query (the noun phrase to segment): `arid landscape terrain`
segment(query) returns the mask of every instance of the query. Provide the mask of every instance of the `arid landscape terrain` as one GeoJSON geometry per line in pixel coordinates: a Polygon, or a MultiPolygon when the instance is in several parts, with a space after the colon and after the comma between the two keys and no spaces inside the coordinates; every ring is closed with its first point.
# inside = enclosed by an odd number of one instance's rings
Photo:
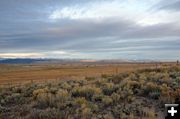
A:
{"type": "Polygon", "coordinates": [[[118,63],[112,64],[113,63],[105,64],[100,64],[94,63],[96,64],[90,63],[92,64],[84,63],[86,64],[78,63],[73,63],[71,64],[0,64],[0,84],[19,83],[27,82],[32,81],[38,82],[50,80],[54,80],[71,79],[82,79],[86,77],[98,77],[104,74],[107,75],[114,75],[120,73],[127,72],[139,69],[148,68],[164,67],[176,65],[176,63],[124,63],[116,64],[118,63]]]}
{"type": "Polygon", "coordinates": [[[180,105],[176,107],[180,102],[180,21],[180,0],[83,0],[0,0],[0,119],[162,119],[172,117],[180,119],[180,105]]]}
{"type": "Polygon", "coordinates": [[[0,119],[75,119],[116,119],[120,118],[125,119],[135,119],[140,117],[146,119],[157,119],[155,118],[163,119],[165,111],[164,104],[167,103],[174,103],[179,100],[180,94],[180,66],[175,63],[124,63],[120,64],[48,64],[2,64],[0,68],[0,119]]]}

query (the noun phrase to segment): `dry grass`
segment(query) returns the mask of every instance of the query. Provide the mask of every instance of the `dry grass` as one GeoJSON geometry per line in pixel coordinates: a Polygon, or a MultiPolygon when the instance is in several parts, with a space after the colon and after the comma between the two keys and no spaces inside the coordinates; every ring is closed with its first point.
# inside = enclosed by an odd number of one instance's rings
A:
{"type": "Polygon", "coordinates": [[[167,68],[163,67],[163,68],[152,69],[148,68],[130,72],[128,73],[122,73],[114,75],[108,75],[96,78],[95,77],[87,78],[80,80],[61,80],[55,81],[49,80],[49,82],[39,83],[34,82],[25,84],[4,86],[0,84],[0,119],[121,119],[139,119],[137,118],[147,119],[164,118],[164,110],[165,112],[164,103],[178,103],[180,100],[180,66],[174,66],[167,68]]]}
{"type": "MultiPolygon", "coordinates": [[[[156,67],[156,65],[152,63],[150,64],[137,64],[133,63],[135,64],[106,64],[102,65],[98,64],[91,65],[73,64],[65,65],[45,64],[21,65],[0,65],[0,84],[15,83],[31,81],[43,81],[50,80],[69,79],[82,79],[85,77],[98,77],[102,75],[103,74],[112,75],[110,74],[115,74],[123,72],[128,72],[134,70],[145,68],[156,67]]],[[[161,66],[165,67],[165,64],[161,64],[161,66]]],[[[171,65],[173,64],[169,64],[167,65],[171,65]]]]}

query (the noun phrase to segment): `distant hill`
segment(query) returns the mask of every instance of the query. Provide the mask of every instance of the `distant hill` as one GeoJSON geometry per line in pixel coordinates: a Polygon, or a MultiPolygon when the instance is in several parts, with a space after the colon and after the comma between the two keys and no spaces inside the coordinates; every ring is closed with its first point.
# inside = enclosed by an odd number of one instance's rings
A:
{"type": "Polygon", "coordinates": [[[65,63],[63,64],[70,63],[76,63],[80,62],[80,60],[72,59],[46,59],[38,58],[34,59],[30,58],[14,58],[16,59],[8,58],[0,58],[0,64],[25,64],[40,63],[63,63],[61,64],[65,63]]]}
{"type": "Polygon", "coordinates": [[[21,58],[16,58],[18,59],[0,59],[0,64],[28,64],[40,62],[48,61],[48,59],[37,59],[23,58],[25,59],[21,58]]]}
{"type": "Polygon", "coordinates": [[[35,59],[29,58],[17,58],[13,59],[9,58],[0,58],[0,64],[25,64],[40,63],[59,63],[57,64],[61,63],[59,64],[75,63],[88,64],[109,64],[124,63],[146,63],[159,62],[161,61],[145,60],[124,60],[120,59],[112,60],[114,59],[110,60],[93,60],[89,59],[91,60],[87,59],[45,59],[39,58],[35,59]]]}

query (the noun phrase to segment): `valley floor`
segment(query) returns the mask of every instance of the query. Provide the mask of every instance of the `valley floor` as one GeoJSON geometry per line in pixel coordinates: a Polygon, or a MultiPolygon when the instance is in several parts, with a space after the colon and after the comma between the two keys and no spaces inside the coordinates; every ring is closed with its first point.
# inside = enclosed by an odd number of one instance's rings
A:
{"type": "Polygon", "coordinates": [[[136,69],[136,70],[127,72],[112,74],[104,74],[99,77],[88,76],[84,79],[75,80],[52,80],[42,83],[32,82],[16,85],[1,85],[0,90],[0,118],[3,119],[120,119],[118,118],[127,119],[136,119],[140,118],[149,119],[157,119],[155,118],[163,119],[164,113],[164,103],[173,103],[179,101],[180,93],[180,67],[178,66],[167,67],[136,69]]]}

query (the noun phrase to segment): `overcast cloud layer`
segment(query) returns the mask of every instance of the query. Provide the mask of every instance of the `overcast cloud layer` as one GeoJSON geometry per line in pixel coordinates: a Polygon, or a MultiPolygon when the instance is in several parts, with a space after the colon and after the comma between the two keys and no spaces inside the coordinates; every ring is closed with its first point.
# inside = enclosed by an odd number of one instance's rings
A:
{"type": "Polygon", "coordinates": [[[69,58],[114,59],[142,59],[165,60],[176,60],[180,59],[180,0],[172,0],[168,2],[167,0],[92,0],[0,0],[0,57],[34,57],[57,58],[69,58]]]}

